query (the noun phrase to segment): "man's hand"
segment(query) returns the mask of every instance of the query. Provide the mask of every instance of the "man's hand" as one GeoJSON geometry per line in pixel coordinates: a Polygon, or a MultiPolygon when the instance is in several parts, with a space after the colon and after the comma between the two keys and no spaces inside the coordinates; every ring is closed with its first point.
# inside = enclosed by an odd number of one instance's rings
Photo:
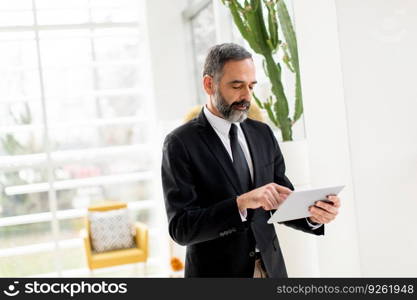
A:
{"type": "Polygon", "coordinates": [[[239,196],[237,200],[238,207],[241,212],[247,209],[255,209],[261,207],[265,210],[269,210],[276,209],[285,201],[288,196],[292,191],[284,186],[279,185],[275,183],[271,183],[255,189],[239,196]]]}
{"type": "Polygon", "coordinates": [[[339,197],[333,195],[329,195],[328,194],[327,199],[333,203],[327,203],[323,201],[317,201],[313,207],[312,205],[309,209],[310,213],[313,215],[309,217],[309,220],[315,223],[326,224],[334,220],[336,217],[339,211],[340,205],[340,201],[339,197]]]}

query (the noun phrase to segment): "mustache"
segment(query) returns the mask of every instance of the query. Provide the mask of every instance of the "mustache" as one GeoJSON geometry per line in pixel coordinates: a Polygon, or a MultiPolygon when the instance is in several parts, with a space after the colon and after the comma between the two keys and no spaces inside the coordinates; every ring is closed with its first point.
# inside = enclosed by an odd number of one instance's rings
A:
{"type": "Polygon", "coordinates": [[[248,101],[245,99],[242,100],[237,102],[232,103],[231,107],[232,106],[241,105],[245,105],[247,109],[248,108],[250,107],[250,101],[248,101]]]}

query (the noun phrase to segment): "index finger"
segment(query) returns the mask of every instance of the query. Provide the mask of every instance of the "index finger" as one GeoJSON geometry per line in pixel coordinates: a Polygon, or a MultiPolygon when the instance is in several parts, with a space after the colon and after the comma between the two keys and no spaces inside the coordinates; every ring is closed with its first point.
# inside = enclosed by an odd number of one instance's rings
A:
{"type": "Polygon", "coordinates": [[[274,186],[279,193],[289,194],[292,193],[292,192],[293,191],[288,188],[287,187],[276,184],[274,184],[274,186]]]}

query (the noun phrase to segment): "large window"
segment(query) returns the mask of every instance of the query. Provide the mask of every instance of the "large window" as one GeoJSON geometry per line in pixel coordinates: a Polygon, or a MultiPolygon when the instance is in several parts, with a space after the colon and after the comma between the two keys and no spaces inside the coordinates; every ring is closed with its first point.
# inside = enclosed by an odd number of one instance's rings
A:
{"type": "Polygon", "coordinates": [[[154,117],[151,98],[146,34],[142,1],[124,0],[5,0],[0,2],[0,121],[0,276],[82,275],[86,267],[82,242],[79,236],[87,206],[103,200],[112,199],[128,202],[133,219],[145,222],[150,228],[150,262],[147,269],[150,275],[162,272],[158,254],[158,245],[163,235],[152,228],[155,222],[153,193],[155,160],[152,151],[152,132],[154,117]]]}

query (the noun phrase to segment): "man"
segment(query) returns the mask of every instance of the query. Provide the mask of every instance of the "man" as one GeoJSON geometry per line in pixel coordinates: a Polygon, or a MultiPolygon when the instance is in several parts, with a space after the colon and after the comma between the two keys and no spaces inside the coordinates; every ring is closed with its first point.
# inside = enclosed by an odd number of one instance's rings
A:
{"type": "MultiPolygon", "coordinates": [[[[256,82],[254,65],[251,54],[239,45],[228,43],[214,46],[206,58],[203,75],[203,84],[207,97],[207,102],[199,116],[173,131],[166,137],[163,149],[162,172],[162,181],[170,235],[178,244],[186,245],[185,277],[287,277],[285,265],[273,224],[266,224],[270,214],[282,204],[294,188],[285,174],[285,164],[277,142],[269,126],[263,123],[246,118],[251,102],[252,90],[256,82]]],[[[338,196],[330,196],[333,205],[320,201],[310,209],[312,217],[284,222],[285,225],[316,235],[324,235],[324,224],[333,220],[337,214],[340,203],[338,196]]]]}

